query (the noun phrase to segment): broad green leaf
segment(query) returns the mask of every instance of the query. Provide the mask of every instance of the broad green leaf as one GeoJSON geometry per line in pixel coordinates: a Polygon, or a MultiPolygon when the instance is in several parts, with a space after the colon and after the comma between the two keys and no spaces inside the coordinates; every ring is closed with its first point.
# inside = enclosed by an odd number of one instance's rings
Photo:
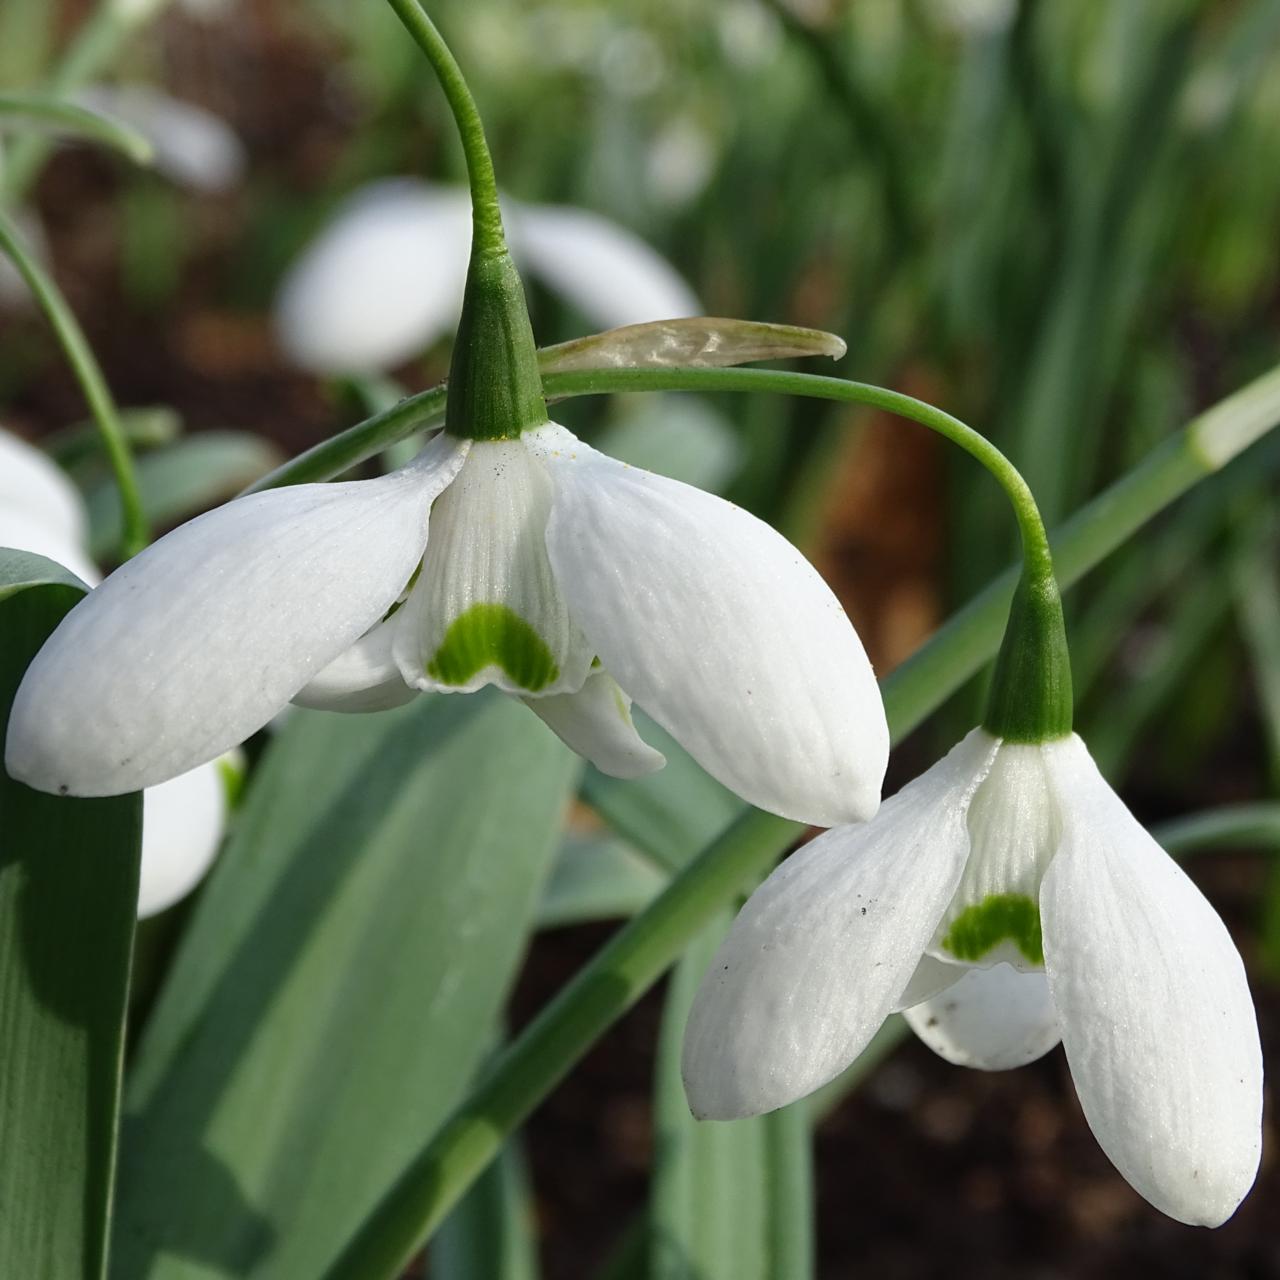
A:
{"type": "Polygon", "coordinates": [[[812,1274],[812,1197],[807,1109],[801,1104],[767,1116],[728,1122],[697,1122],[689,1112],[679,1067],[685,1025],[696,989],[732,917],[726,912],[691,945],[675,970],[667,996],[659,1042],[655,1089],[655,1153],[648,1254],[650,1280],[801,1280],[812,1274]]]}
{"type": "MultiPolygon", "coordinates": [[[[228,498],[278,464],[281,456],[273,444],[247,432],[209,431],[181,438],[173,444],[141,456],[136,463],[139,487],[147,517],[155,526],[167,526],[228,498]]],[[[118,548],[121,534],[119,496],[115,485],[107,478],[88,494],[91,552],[98,558],[105,558],[118,548]]]]}
{"type": "Polygon", "coordinates": [[[621,840],[610,836],[592,837],[570,835],[565,840],[543,894],[538,911],[538,924],[543,928],[632,915],[648,904],[667,883],[667,875],[621,840]]]}
{"type": "Polygon", "coordinates": [[[114,1274],[124,1280],[226,1277],[289,1280],[321,1275],[421,1142],[457,1102],[488,1048],[527,936],[577,770],[576,760],[513,700],[485,694],[421,699],[397,711],[361,716],[297,712],[265,756],[250,785],[236,830],[192,922],[140,1049],[128,1094],[114,1274]]]}
{"type": "MultiPolygon", "coordinates": [[[[137,795],[92,800],[54,797],[30,789],[0,772],[0,1135],[0,1276],[46,1280],[97,1280],[105,1270],[117,1128],[125,1011],[137,898],[142,805],[137,795]]],[[[7,727],[12,700],[25,669],[50,632],[84,592],[74,577],[49,560],[12,551],[0,551],[0,741],[7,727]]]]}
{"type": "Polygon", "coordinates": [[[633,781],[621,781],[589,769],[583,780],[583,797],[613,830],[638,849],[672,871],[683,867],[744,810],[741,800],[704,772],[674,739],[638,710],[634,720],[643,739],[665,755],[668,763],[662,770],[633,781]]]}
{"type": "Polygon", "coordinates": [[[533,1214],[523,1156],[517,1138],[512,1138],[440,1228],[430,1245],[431,1280],[536,1280],[538,1273],[533,1214]]]}

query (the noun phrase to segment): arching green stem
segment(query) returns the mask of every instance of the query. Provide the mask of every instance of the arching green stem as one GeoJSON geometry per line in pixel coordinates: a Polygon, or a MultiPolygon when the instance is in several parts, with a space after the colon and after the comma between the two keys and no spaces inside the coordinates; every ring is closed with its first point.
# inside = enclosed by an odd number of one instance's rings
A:
{"type": "Polygon", "coordinates": [[[118,487],[123,515],[123,553],[130,557],[147,545],[149,534],[129,445],[121,424],[115,404],[97,361],[71,309],[53,281],[26,248],[11,220],[0,211],[0,248],[15,264],[54,330],[83,393],[96,423],[118,487]]]}
{"type": "Polygon", "coordinates": [[[472,200],[474,236],[473,250],[488,254],[502,253],[506,248],[500,211],[496,178],[480,115],[460,67],[435,25],[416,0],[387,0],[390,5],[427,58],[436,74],[458,128],[465,157],[472,200]]]}
{"type": "Polygon", "coordinates": [[[477,440],[513,439],[548,420],[537,363],[537,353],[521,279],[505,243],[495,174],[478,110],[456,59],[417,0],[387,0],[428,59],[441,84],[458,128],[467,164],[473,216],[473,237],[463,302],[451,363],[445,429],[454,436],[477,440]]]}

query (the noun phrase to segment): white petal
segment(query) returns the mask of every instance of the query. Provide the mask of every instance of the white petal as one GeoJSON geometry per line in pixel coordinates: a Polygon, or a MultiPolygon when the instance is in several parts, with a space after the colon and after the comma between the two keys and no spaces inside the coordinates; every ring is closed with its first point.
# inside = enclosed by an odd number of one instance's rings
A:
{"type": "Polygon", "coordinates": [[[417,696],[419,691],[405,683],[393,656],[394,614],[392,619],[378,624],[325,667],[293,697],[293,704],[313,709],[354,713],[380,711],[403,705],[417,696]]]}
{"type": "Polygon", "coordinates": [[[415,356],[456,325],[461,306],[470,242],[469,203],[461,190],[435,190],[409,179],[373,183],[350,200],[292,267],[276,300],[275,321],[278,337],[287,355],[301,366],[319,373],[371,372],[395,366],[415,356]]]}
{"type": "Polygon", "coordinates": [[[1183,871],[1163,852],[1104,781],[1080,740],[1072,739],[1072,750],[1059,758],[1055,779],[1064,815],[1064,840],[1046,875],[1041,894],[1047,972],[1069,1062],[1086,1118],[1103,1149],[1130,1184],[1162,1212],[1189,1225],[1217,1225],[1229,1218],[1254,1181],[1260,1157],[1262,1065],[1256,1019],[1241,958],[1221,920],[1183,871]]]}
{"type": "Polygon", "coordinates": [[[578,623],[607,671],[713,775],[753,805],[823,827],[869,817],[877,807],[888,754],[888,732],[879,690],[861,643],[832,592],[802,555],[767,524],[719,498],[672,480],[623,465],[581,444],[562,428],[549,426],[525,438],[546,457],[556,490],[547,539],[552,566],[578,623]]]}
{"type": "Polygon", "coordinates": [[[72,570],[82,581],[91,586],[99,582],[101,576],[96,566],[78,544],[33,518],[25,511],[0,507],[0,546],[41,555],[72,570]]]}
{"type": "Polygon", "coordinates": [[[870,824],[831,829],[785,861],[749,899],[702,981],[686,1029],[682,1069],[691,1109],[699,1118],[728,1119],[769,1111],[810,1093],[836,1076],[862,1051],[904,991],[960,875],[969,849],[965,815],[971,795],[985,773],[994,749],[991,740],[972,734],[939,763],[884,804],[870,824]]]}
{"type": "Polygon", "coordinates": [[[137,130],[152,144],[156,169],[176,182],[202,192],[222,192],[234,186],[242,179],[247,163],[246,151],[238,136],[221,118],[198,106],[175,99],[162,91],[139,85],[115,86],[99,85],[79,90],[75,97],[85,106],[113,117],[137,130]]]}
{"type": "Polygon", "coordinates": [[[363,634],[398,597],[420,557],[426,538],[429,504],[460,467],[466,445],[442,436],[411,467],[379,480],[303,486],[259,493],[234,501],[183,526],[123,566],[70,612],[34,660],[16,696],[10,720],[6,764],[11,776],[44,790],[82,795],[114,794],[156,784],[213,758],[258,730],[312,677],[363,634]]]}
{"type": "Polygon", "coordinates": [[[40,450],[8,432],[0,430],[0,514],[19,512],[46,528],[51,533],[80,549],[87,544],[88,521],[84,502],[78,490],[66,474],[40,450]]]}
{"type": "Polygon", "coordinates": [[[473,442],[465,466],[433,510],[433,536],[418,580],[395,621],[394,653],[405,681],[421,689],[470,692],[492,683],[507,693],[547,695],[580,690],[595,657],[574,622],[548,561],[545,532],[552,499],[551,480],[521,441],[473,442]]]}
{"type": "Polygon", "coordinates": [[[952,987],[969,971],[967,966],[940,960],[926,953],[921,958],[907,985],[895,1002],[892,1012],[902,1012],[952,987]]]}
{"type": "Polygon", "coordinates": [[[201,881],[216,856],[226,823],[227,803],[221,761],[212,761],[175,778],[143,791],[143,827],[138,914],[141,919],[166,909],[188,894],[201,881]]]}
{"type": "Polygon", "coordinates": [[[602,328],[701,314],[702,308],[691,288],[660,254],[629,230],[586,210],[562,206],[511,204],[507,207],[514,253],[592,322],[602,328]]]}
{"type": "Polygon", "coordinates": [[[968,817],[972,853],[959,887],[930,947],[938,957],[989,966],[1002,961],[1022,971],[1043,971],[1038,900],[1041,881],[1060,840],[1061,822],[1057,800],[1050,783],[1050,774],[1062,741],[1038,744],[1002,742],[990,772],[971,804],[968,817]]]}
{"type": "Polygon", "coordinates": [[[1030,1063],[1051,1050],[1061,1039],[1044,973],[1022,972],[1004,963],[988,968],[963,969],[960,979],[944,991],[904,1011],[905,1018],[918,1037],[938,1055],[957,1065],[991,1071],[1010,1069],[1030,1063]]]}
{"type": "Polygon", "coordinates": [[[662,768],[666,762],[663,754],[646,744],[635,729],[631,714],[631,700],[606,672],[592,673],[579,692],[523,700],[567,746],[590,761],[600,771],[618,778],[631,779],[646,775],[662,768]]]}

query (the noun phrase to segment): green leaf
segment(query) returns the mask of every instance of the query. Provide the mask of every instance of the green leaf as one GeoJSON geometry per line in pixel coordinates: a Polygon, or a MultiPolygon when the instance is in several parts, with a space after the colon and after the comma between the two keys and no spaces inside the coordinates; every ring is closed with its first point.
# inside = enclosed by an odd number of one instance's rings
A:
{"type": "Polygon", "coordinates": [[[658,1048],[655,1106],[656,1147],[651,1207],[651,1237],[648,1250],[650,1280],[801,1280],[812,1275],[812,1191],[809,1170],[807,1113],[803,1103],[772,1115],[728,1122],[697,1122],[690,1114],[679,1067],[685,1025],[697,987],[732,917],[726,912],[689,947],[676,969],[668,993],[658,1048]]]}
{"type": "MultiPolygon", "coordinates": [[[[277,465],[281,458],[274,444],[244,431],[209,431],[182,438],[173,444],[140,457],[136,465],[140,493],[148,519],[156,526],[168,525],[229,498],[277,465]]],[[[88,494],[91,553],[97,558],[106,558],[120,546],[121,519],[118,489],[108,480],[88,494]]]]}
{"type": "Polygon", "coordinates": [[[668,762],[662,770],[636,780],[622,781],[590,769],[584,777],[583,797],[617,834],[669,871],[681,869],[743,812],[743,803],[724,786],[710,777],[667,732],[638,710],[635,714],[636,726],[644,740],[663,753],[668,762]]]}
{"type": "Polygon", "coordinates": [[[0,93],[0,132],[16,129],[36,130],[97,143],[115,149],[138,165],[150,165],[154,158],[154,149],[150,141],[134,128],[108,115],[58,97],[35,94],[0,93]]]}
{"type": "Polygon", "coordinates": [[[200,1276],[295,1279],[320,1275],[428,1133],[460,1098],[488,1047],[517,966],[576,775],[577,763],[524,708],[499,695],[422,698],[404,708],[367,717],[298,712],[270,748],[250,785],[237,827],[192,922],[138,1054],[129,1090],[114,1274],[126,1280],[200,1276]]]}
{"type": "Polygon", "coordinates": [[[441,1226],[430,1246],[431,1280],[536,1280],[538,1270],[533,1231],[533,1213],[523,1156],[517,1140],[514,1136],[441,1226]]]}
{"type": "Polygon", "coordinates": [[[544,928],[633,915],[648,904],[667,883],[667,876],[623,841],[610,837],[585,837],[570,835],[564,842],[538,908],[538,924],[544,928]]]}
{"type": "MultiPolygon", "coordinates": [[[[96,1280],[105,1270],[117,1128],[125,1013],[137,898],[142,806],[138,795],[97,799],[59,798],[35,791],[0,774],[0,1134],[0,1276],[46,1280],[96,1280]]],[[[0,550],[0,737],[7,728],[10,707],[22,675],[48,635],[83,593],[83,586],[51,560],[0,550]]]]}

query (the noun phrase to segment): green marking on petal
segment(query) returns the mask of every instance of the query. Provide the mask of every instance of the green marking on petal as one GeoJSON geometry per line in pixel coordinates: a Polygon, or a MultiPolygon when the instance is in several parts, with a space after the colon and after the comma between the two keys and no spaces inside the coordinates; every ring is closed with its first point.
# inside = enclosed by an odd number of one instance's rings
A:
{"type": "Polygon", "coordinates": [[[538,692],[559,677],[559,668],[550,649],[533,627],[504,604],[476,604],[467,609],[450,624],[441,644],[424,670],[432,679],[444,685],[464,685],[487,666],[499,666],[514,684],[530,692],[538,692]]]}
{"type": "Polygon", "coordinates": [[[1037,904],[1029,897],[1019,894],[997,894],[988,896],[981,902],[969,907],[956,918],[941,944],[943,948],[959,959],[973,963],[985,956],[1006,939],[1012,941],[1025,958],[1033,964],[1042,965],[1044,961],[1041,922],[1037,904]]]}

